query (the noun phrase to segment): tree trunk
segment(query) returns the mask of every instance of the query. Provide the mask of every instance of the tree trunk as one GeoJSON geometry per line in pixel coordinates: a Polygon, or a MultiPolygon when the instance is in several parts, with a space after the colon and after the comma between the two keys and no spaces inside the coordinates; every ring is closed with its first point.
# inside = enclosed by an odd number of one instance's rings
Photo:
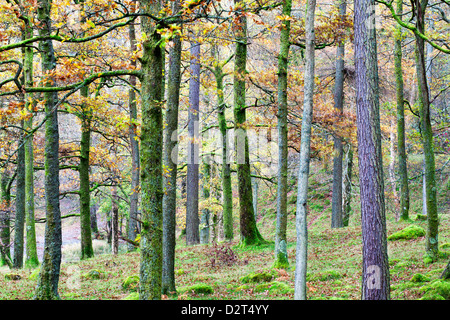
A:
{"type": "MultiPolygon", "coordinates": [[[[287,240],[286,236],[287,220],[287,191],[288,187],[287,183],[288,167],[288,139],[287,135],[288,131],[287,112],[288,107],[287,105],[288,97],[287,93],[288,77],[288,63],[290,44],[289,38],[290,36],[290,20],[284,20],[280,35],[280,50],[278,58],[278,111],[277,115],[278,141],[278,149],[279,153],[278,160],[277,191],[277,213],[275,243],[275,261],[273,266],[277,268],[287,268],[289,264],[286,250],[287,240]]],[[[282,12],[284,16],[291,16],[292,0],[284,0],[282,12]]]]}
{"type": "MultiPolygon", "coordinates": [[[[26,255],[25,264],[26,268],[35,269],[39,264],[36,243],[35,221],[34,202],[34,167],[33,144],[33,135],[27,137],[24,145],[25,153],[25,213],[26,235],[26,247],[25,251],[26,255]]],[[[24,60],[24,74],[26,87],[33,87],[33,56],[34,58],[33,48],[27,46],[24,50],[25,57],[24,60]]],[[[34,101],[32,93],[25,93],[25,108],[27,113],[27,117],[24,121],[24,129],[28,131],[33,128],[34,101]]],[[[33,35],[33,29],[27,22],[24,29],[25,37],[30,39],[33,35]]]]}
{"type": "Polygon", "coordinates": [[[187,180],[186,218],[186,245],[192,245],[200,243],[199,226],[199,214],[198,210],[199,188],[199,108],[200,86],[200,65],[199,61],[200,55],[200,44],[196,42],[192,42],[190,52],[191,56],[190,65],[189,96],[188,131],[189,136],[188,149],[187,180]]]}
{"type": "MultiPolygon", "coordinates": [[[[203,196],[204,200],[208,200],[210,197],[210,190],[211,170],[211,166],[209,154],[203,157],[203,188],[202,186],[203,192],[203,196]]],[[[210,211],[208,207],[202,209],[201,223],[200,226],[200,243],[205,244],[209,243],[210,223],[210,211]]]]}
{"type": "Polygon", "coordinates": [[[117,190],[117,185],[113,185],[111,194],[112,208],[112,219],[111,223],[112,245],[112,254],[116,255],[118,254],[119,240],[119,217],[117,190]]]}
{"type": "Polygon", "coordinates": [[[349,220],[351,212],[351,190],[352,184],[351,182],[352,178],[353,156],[353,150],[351,144],[347,144],[344,158],[343,163],[343,170],[342,191],[343,195],[342,196],[342,205],[343,223],[344,228],[349,225],[349,220]]]}
{"type": "MultiPolygon", "coordinates": [[[[60,299],[58,291],[58,287],[60,272],[62,239],[61,230],[61,217],[59,197],[59,143],[58,120],[57,111],[55,107],[57,98],[56,92],[44,92],[45,108],[45,114],[47,118],[45,125],[45,153],[44,157],[45,175],[46,228],[45,229],[45,239],[43,259],[35,292],[34,299],[39,300],[49,300],[60,299]]],[[[39,34],[44,37],[51,34],[51,20],[50,16],[51,8],[51,2],[47,0],[38,0],[38,19],[42,26],[39,30],[39,34]]],[[[40,44],[42,67],[43,73],[52,71],[56,66],[56,62],[52,40],[43,40],[40,44]]],[[[54,86],[55,82],[53,78],[45,82],[45,86],[54,86]]]]}
{"type": "Polygon", "coordinates": [[[400,202],[398,197],[397,188],[395,169],[395,161],[396,157],[395,146],[395,136],[394,119],[390,119],[390,160],[388,169],[393,198],[393,203],[396,221],[400,219],[400,202]]]}
{"type": "Polygon", "coordinates": [[[374,0],[356,0],[355,5],[354,32],[355,36],[355,55],[357,126],[360,185],[363,256],[362,300],[386,300],[390,299],[389,268],[387,250],[385,211],[384,191],[379,110],[378,68],[377,63],[376,31],[374,24],[371,20],[374,16],[375,4],[374,0]]]}
{"type": "MultiPolygon", "coordinates": [[[[78,167],[80,183],[79,195],[80,199],[80,220],[81,242],[81,260],[90,258],[94,256],[92,241],[90,220],[90,183],[89,170],[91,135],[91,128],[90,130],[92,114],[91,108],[84,103],[82,104],[81,123],[80,159],[79,167],[78,167]]],[[[81,96],[85,98],[89,98],[89,87],[86,86],[80,89],[81,96]]]]}
{"type": "MultiPolygon", "coordinates": [[[[164,187],[165,193],[163,196],[163,259],[162,282],[162,294],[176,293],[175,278],[174,272],[175,268],[176,223],[177,195],[177,178],[178,148],[177,144],[178,136],[178,116],[181,76],[181,59],[182,43],[179,35],[175,35],[173,39],[173,45],[170,49],[169,54],[169,64],[168,91],[166,117],[165,145],[164,152],[164,163],[167,168],[168,172],[164,177],[164,187]]],[[[180,2],[178,0],[173,2],[173,12],[178,12],[180,9],[180,2]]]]}
{"type": "MultiPolygon", "coordinates": [[[[333,173],[332,200],[332,209],[331,228],[339,228],[344,226],[343,220],[342,203],[342,175],[343,145],[341,137],[335,135],[334,142],[333,173]]],[[[336,58],[334,100],[334,106],[340,117],[342,117],[343,110],[344,88],[344,66],[345,46],[344,39],[337,45],[336,58]]],[[[346,13],[346,0],[341,0],[339,6],[339,13],[342,18],[346,13]]]]}
{"type": "Polygon", "coordinates": [[[294,300],[306,300],[307,245],[308,243],[307,224],[307,197],[310,155],[311,129],[313,110],[313,102],[315,71],[315,41],[314,24],[316,0],[308,0],[306,10],[305,27],[306,41],[304,79],[304,97],[299,160],[298,187],[296,217],[296,230],[297,234],[296,255],[295,286],[294,300]]]}
{"type": "MultiPolygon", "coordinates": [[[[147,35],[143,42],[141,93],[142,107],[141,148],[140,152],[141,168],[141,196],[142,220],[140,248],[141,252],[140,269],[140,283],[139,294],[141,300],[161,299],[162,265],[162,200],[163,196],[162,173],[162,156],[163,134],[162,105],[164,96],[163,77],[163,51],[159,44],[161,37],[156,31],[158,27],[151,18],[143,16],[141,20],[141,30],[147,35]]],[[[142,12],[156,16],[161,9],[161,4],[157,1],[144,0],[140,2],[142,12]]]]}
{"type": "MultiPolygon", "coordinates": [[[[131,152],[131,165],[132,163],[130,204],[128,226],[128,239],[134,240],[137,236],[137,223],[139,196],[139,180],[140,174],[139,151],[139,142],[136,135],[137,127],[137,107],[135,90],[132,87],[129,91],[129,102],[130,122],[129,133],[131,152]]],[[[136,50],[136,37],[134,24],[129,24],[130,51],[133,52],[136,50]]],[[[136,76],[130,76],[129,81],[132,86],[136,86],[136,76]]],[[[136,249],[134,245],[128,244],[127,251],[133,251],[136,249]]],[[[136,60],[131,60],[130,64],[132,67],[136,67],[136,60]]],[[[132,10],[135,11],[133,5],[132,10]]]]}
{"type": "Polygon", "coordinates": [[[99,207],[97,203],[95,203],[91,205],[90,212],[91,227],[91,231],[95,238],[97,238],[99,233],[97,219],[97,212],[99,207]]]}
{"type": "Polygon", "coordinates": [[[246,73],[247,47],[247,22],[246,17],[243,13],[245,4],[242,0],[235,0],[236,12],[235,26],[234,27],[236,43],[235,55],[234,78],[233,89],[234,87],[234,105],[235,137],[238,185],[240,221],[240,244],[243,246],[259,244],[264,241],[257,228],[254,217],[249,154],[248,139],[246,129],[245,77],[246,73]]]}
{"type": "Polygon", "coordinates": [[[224,235],[225,239],[229,241],[233,240],[233,218],[232,216],[233,212],[232,195],[231,174],[228,150],[228,131],[226,117],[225,115],[226,105],[224,101],[224,92],[223,77],[224,79],[223,67],[226,62],[220,62],[219,56],[220,56],[216,46],[212,47],[217,53],[218,58],[214,68],[214,72],[216,83],[217,100],[218,110],[218,123],[221,134],[222,146],[222,171],[221,169],[222,181],[223,211],[222,214],[223,220],[219,220],[223,222],[224,235]]]}
{"type": "MultiPolygon", "coordinates": [[[[21,137],[17,144],[22,145],[18,150],[17,157],[17,162],[16,191],[16,195],[15,204],[16,206],[14,230],[14,248],[13,267],[19,269],[23,267],[24,238],[25,209],[25,149],[23,145],[24,139],[24,135],[21,135],[21,137]]],[[[22,120],[22,128],[24,127],[22,120]]]]}
{"type": "Polygon", "coordinates": [[[0,247],[1,251],[0,260],[0,266],[8,265],[12,269],[11,258],[11,253],[10,246],[11,242],[10,237],[10,213],[11,209],[10,204],[11,201],[10,182],[11,179],[9,169],[6,167],[2,173],[1,178],[1,193],[2,207],[0,211],[0,247]]]}
{"type": "MultiPolygon", "coordinates": [[[[420,37],[415,35],[416,41],[416,65],[418,85],[421,128],[425,161],[425,179],[426,197],[427,219],[428,222],[426,242],[426,254],[435,262],[438,258],[439,253],[438,244],[438,228],[439,224],[437,211],[436,194],[435,165],[435,160],[433,148],[433,135],[431,121],[429,91],[426,72],[425,41],[420,37]]],[[[427,1],[420,1],[416,0],[416,27],[419,32],[425,35],[425,12],[427,1]]]]}
{"type": "MultiPolygon", "coordinates": [[[[402,220],[409,220],[409,191],[407,165],[405,127],[404,102],[404,86],[402,70],[402,28],[399,24],[396,29],[395,38],[394,61],[395,67],[397,110],[397,143],[399,167],[400,189],[400,211],[399,218],[402,220]]],[[[401,20],[401,16],[403,12],[403,0],[397,0],[397,13],[401,20]]]]}

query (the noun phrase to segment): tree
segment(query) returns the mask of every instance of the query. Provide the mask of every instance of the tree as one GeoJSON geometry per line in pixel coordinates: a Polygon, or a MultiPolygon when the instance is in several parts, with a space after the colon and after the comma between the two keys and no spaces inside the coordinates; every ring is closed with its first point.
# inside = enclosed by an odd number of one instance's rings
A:
{"type": "MultiPolygon", "coordinates": [[[[155,31],[160,26],[148,16],[141,16],[141,30],[145,33],[146,37],[143,42],[143,51],[141,61],[141,88],[142,110],[141,145],[140,155],[141,165],[141,193],[142,223],[140,248],[141,252],[140,265],[140,279],[139,294],[141,300],[161,299],[162,267],[162,238],[163,234],[162,207],[163,190],[162,177],[162,153],[163,131],[162,113],[163,93],[163,51],[160,45],[161,35],[155,31]]],[[[141,9],[144,14],[155,15],[161,11],[161,3],[153,1],[146,0],[140,2],[141,9]]]]}
{"type": "MultiPolygon", "coordinates": [[[[178,153],[177,143],[178,137],[178,124],[181,76],[181,59],[182,43],[180,34],[176,34],[172,40],[173,44],[169,51],[169,71],[167,93],[166,126],[164,141],[164,164],[168,171],[164,178],[163,213],[163,259],[162,282],[162,294],[168,294],[176,291],[174,270],[175,272],[176,218],[177,192],[177,175],[178,153]]],[[[179,12],[180,8],[180,1],[173,1],[173,12],[179,12]]]]}
{"type": "Polygon", "coordinates": [[[294,298],[297,300],[306,300],[306,284],[308,232],[307,231],[307,197],[310,155],[311,131],[313,108],[314,82],[315,74],[315,39],[314,24],[316,0],[308,0],[306,9],[305,28],[306,39],[305,46],[304,94],[300,149],[299,162],[296,219],[297,242],[296,257],[295,284],[295,293],[294,298]]]}
{"type": "Polygon", "coordinates": [[[200,242],[199,225],[199,214],[198,210],[199,192],[199,119],[200,76],[200,42],[192,41],[190,51],[191,56],[190,65],[189,94],[189,104],[188,127],[189,136],[188,149],[187,178],[186,221],[186,245],[198,244],[200,242]]]}
{"type": "MultiPolygon", "coordinates": [[[[397,143],[399,167],[400,183],[400,209],[399,218],[406,221],[409,217],[409,190],[408,181],[407,160],[405,142],[405,127],[404,98],[404,88],[402,68],[402,28],[399,24],[396,29],[395,38],[394,58],[395,64],[396,91],[397,117],[397,143]]],[[[397,13],[401,15],[403,14],[403,1],[397,0],[397,13]]]]}
{"type": "MultiPolygon", "coordinates": [[[[342,207],[342,183],[343,179],[342,177],[343,145],[342,138],[335,135],[334,140],[333,176],[332,197],[332,212],[331,227],[335,228],[344,227],[342,207]]],[[[338,44],[336,52],[336,68],[335,77],[334,100],[334,107],[342,118],[344,94],[344,67],[345,43],[342,38],[338,44]]],[[[339,3],[339,14],[341,18],[346,14],[346,0],[341,0],[339,3]]]]}
{"type": "MultiPolygon", "coordinates": [[[[282,267],[286,268],[289,264],[286,248],[287,242],[286,234],[287,222],[287,191],[288,187],[287,183],[288,167],[287,163],[288,157],[288,130],[287,111],[288,64],[288,60],[290,45],[290,20],[287,19],[282,22],[280,36],[280,51],[278,59],[278,111],[277,116],[278,120],[277,124],[278,130],[278,146],[279,150],[278,163],[277,194],[277,226],[275,238],[275,260],[274,267],[282,267]]],[[[291,17],[292,0],[283,1],[282,16],[291,17]]]]}
{"type": "Polygon", "coordinates": [[[257,228],[254,215],[251,180],[248,140],[246,126],[246,112],[245,89],[246,83],[245,79],[246,75],[247,47],[247,20],[245,14],[245,3],[241,0],[235,0],[235,9],[234,28],[236,44],[235,49],[235,60],[233,85],[234,95],[235,142],[237,167],[238,183],[240,227],[240,242],[242,246],[259,244],[264,241],[257,228]]]}
{"type": "MultiPolygon", "coordinates": [[[[34,299],[39,300],[59,300],[58,285],[60,272],[62,239],[61,230],[61,216],[59,198],[59,143],[58,120],[56,104],[57,96],[57,92],[44,92],[45,106],[45,115],[47,119],[45,123],[45,186],[46,216],[45,241],[43,259],[35,292],[34,299]]],[[[43,27],[39,29],[39,35],[44,38],[51,34],[51,19],[50,14],[52,5],[50,1],[46,0],[38,0],[38,20],[43,27]]],[[[49,39],[40,41],[41,59],[42,70],[45,72],[50,72],[56,67],[56,62],[52,40],[49,39]]],[[[44,87],[51,87],[55,81],[49,76],[46,77],[44,87]]]]}
{"type": "Polygon", "coordinates": [[[362,300],[386,300],[390,298],[389,269],[387,250],[385,211],[383,173],[381,147],[381,134],[379,112],[379,99],[376,31],[373,19],[374,15],[375,5],[373,0],[356,0],[355,5],[354,27],[355,59],[356,106],[357,110],[357,132],[359,165],[363,253],[362,300]]]}

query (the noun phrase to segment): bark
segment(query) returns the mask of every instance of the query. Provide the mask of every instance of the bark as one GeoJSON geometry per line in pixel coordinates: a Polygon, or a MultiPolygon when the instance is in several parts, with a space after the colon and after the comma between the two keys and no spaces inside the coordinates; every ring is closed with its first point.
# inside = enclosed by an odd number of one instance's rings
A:
{"type": "MultiPolygon", "coordinates": [[[[207,154],[203,159],[203,171],[202,169],[203,177],[203,199],[207,201],[210,197],[210,189],[211,171],[211,167],[210,158],[207,154]]],[[[209,243],[210,223],[210,210],[206,207],[202,209],[201,223],[200,226],[200,243],[205,244],[209,243]]]]}
{"type": "Polygon", "coordinates": [[[379,112],[379,98],[376,35],[376,29],[368,23],[373,18],[375,5],[374,0],[356,0],[355,5],[354,27],[355,41],[355,70],[357,121],[357,132],[359,165],[363,254],[362,300],[388,300],[390,296],[389,269],[387,249],[384,190],[381,145],[381,136],[379,112]]]}
{"type": "MultiPolygon", "coordinates": [[[[333,173],[332,198],[332,209],[331,228],[339,228],[344,226],[343,220],[342,203],[342,177],[343,145],[342,138],[338,136],[335,136],[334,141],[333,173]]],[[[334,100],[334,106],[341,118],[343,111],[344,87],[344,66],[345,44],[343,40],[337,45],[336,58],[334,100]]],[[[342,18],[346,13],[346,0],[341,0],[339,4],[339,13],[342,18]]]]}
{"type": "Polygon", "coordinates": [[[353,150],[351,144],[347,144],[345,148],[345,156],[343,162],[343,169],[342,192],[342,205],[343,223],[344,227],[348,226],[351,213],[351,189],[352,185],[351,181],[352,177],[353,157],[353,150]]]}
{"type": "MultiPolygon", "coordinates": [[[[404,108],[404,84],[402,70],[402,35],[401,37],[402,27],[398,24],[395,36],[394,61],[395,68],[396,88],[397,120],[397,146],[399,167],[400,197],[400,209],[399,218],[402,220],[409,220],[409,201],[410,203],[408,180],[407,160],[406,151],[405,121],[404,108]]],[[[397,12],[400,16],[400,20],[403,12],[403,0],[396,0],[397,4],[397,12]]]]}
{"type": "MultiPolygon", "coordinates": [[[[288,128],[287,116],[288,108],[287,104],[288,98],[287,94],[288,76],[288,63],[290,44],[289,38],[290,36],[290,20],[284,20],[280,35],[280,50],[278,60],[278,111],[277,115],[278,141],[278,148],[279,152],[278,161],[277,190],[277,213],[275,243],[275,258],[274,267],[280,267],[285,268],[289,266],[287,253],[284,249],[287,241],[286,235],[287,221],[287,194],[288,186],[287,182],[288,168],[288,136],[287,138],[288,128]]],[[[282,12],[283,16],[291,16],[292,0],[284,0],[282,12]]]]}
{"type": "MultiPolygon", "coordinates": [[[[26,235],[26,246],[25,250],[26,256],[25,263],[25,267],[33,269],[39,265],[38,254],[37,256],[34,208],[34,167],[33,144],[33,135],[27,137],[24,145],[25,153],[25,213],[26,235]]],[[[24,50],[25,57],[24,60],[24,74],[26,87],[33,87],[33,64],[34,56],[33,49],[27,46],[24,50]]],[[[30,131],[33,126],[33,110],[34,104],[33,97],[33,93],[25,93],[25,108],[27,113],[27,117],[24,121],[24,129],[30,131]]],[[[34,35],[31,27],[27,22],[24,29],[25,37],[30,38],[34,35]]]]}
{"type": "Polygon", "coordinates": [[[196,42],[192,42],[190,52],[191,56],[190,65],[189,96],[188,129],[189,140],[188,145],[187,183],[186,216],[186,245],[192,245],[200,243],[199,226],[199,211],[198,207],[199,191],[199,130],[199,108],[200,86],[200,65],[199,61],[200,55],[200,44],[196,42]]]}
{"type": "MultiPolygon", "coordinates": [[[[57,94],[53,92],[44,92],[45,108],[45,112],[47,119],[45,126],[45,153],[44,157],[45,175],[45,193],[46,215],[45,239],[43,259],[37,284],[34,295],[34,299],[39,300],[49,300],[60,299],[58,291],[58,287],[60,272],[62,239],[61,230],[61,216],[59,198],[59,139],[57,111],[55,107],[57,98],[57,94]]],[[[50,16],[51,8],[51,2],[47,0],[38,0],[38,19],[42,26],[39,30],[40,36],[48,36],[51,32],[51,20],[50,16]]],[[[52,40],[44,40],[40,44],[42,67],[43,73],[47,73],[56,67],[56,62],[52,40]]],[[[54,79],[48,79],[44,86],[54,86],[55,82],[54,79]]]]}
{"type": "MultiPolygon", "coordinates": [[[[427,81],[425,49],[425,40],[415,33],[416,43],[416,65],[418,85],[418,99],[420,110],[420,123],[423,142],[423,146],[425,161],[425,180],[426,196],[427,220],[426,253],[433,261],[437,260],[439,255],[438,242],[438,230],[439,224],[437,210],[435,170],[435,160],[433,148],[433,135],[431,121],[430,106],[429,89],[427,81]]],[[[416,28],[420,33],[425,34],[425,12],[427,1],[420,1],[416,0],[416,28]]]]}
{"type": "MultiPolygon", "coordinates": [[[[89,107],[84,103],[82,104],[81,123],[80,159],[78,168],[80,183],[79,195],[80,199],[80,215],[81,247],[81,260],[90,258],[94,256],[94,252],[92,242],[91,230],[90,199],[90,182],[89,171],[91,135],[91,126],[92,112],[89,107]]],[[[89,87],[85,85],[80,91],[82,97],[87,98],[89,97],[89,87]]]]}
{"type": "Polygon", "coordinates": [[[2,173],[1,180],[1,198],[3,207],[0,211],[0,247],[1,251],[0,260],[0,266],[7,265],[12,269],[10,244],[10,215],[11,207],[10,209],[11,195],[10,186],[12,177],[10,175],[9,169],[6,167],[2,173]]]}
{"type": "Polygon", "coordinates": [[[234,95],[235,138],[238,182],[240,229],[240,244],[243,246],[259,244],[264,241],[256,226],[253,208],[253,201],[249,155],[248,139],[246,129],[246,118],[245,83],[247,52],[247,23],[246,16],[241,13],[245,6],[242,0],[235,0],[235,6],[237,7],[235,23],[234,27],[236,43],[235,54],[234,79],[233,83],[234,95]]]}
{"type": "Polygon", "coordinates": [[[304,97],[299,160],[298,187],[296,217],[296,230],[297,234],[296,255],[295,288],[294,299],[299,300],[306,300],[307,247],[308,243],[307,222],[307,197],[310,155],[311,133],[311,128],[313,109],[313,99],[315,72],[315,53],[314,49],[315,43],[314,23],[316,2],[315,0],[308,0],[307,5],[305,23],[306,45],[305,56],[304,83],[304,97]]]}
{"type": "MultiPolygon", "coordinates": [[[[141,20],[141,30],[147,35],[143,42],[143,51],[141,65],[142,72],[141,87],[142,111],[141,142],[140,156],[141,164],[141,197],[142,219],[140,250],[141,251],[139,296],[141,300],[161,299],[162,263],[162,226],[162,200],[163,196],[162,171],[162,154],[163,136],[162,105],[164,96],[163,77],[163,51],[160,45],[161,36],[155,31],[158,27],[151,18],[143,16],[141,20]]],[[[140,2],[142,12],[154,15],[161,11],[161,4],[156,1],[145,0],[140,2]]]]}
{"type": "Polygon", "coordinates": [[[390,160],[388,169],[389,173],[389,178],[391,186],[393,196],[393,200],[395,216],[396,220],[400,220],[400,202],[398,197],[397,188],[395,169],[395,158],[396,160],[395,142],[394,121],[392,118],[390,121],[390,160]]]}
{"type": "Polygon", "coordinates": [[[117,187],[115,184],[112,188],[111,196],[112,206],[112,219],[111,223],[112,245],[112,254],[117,255],[118,253],[119,241],[118,243],[119,237],[119,216],[117,191],[117,187]]]}
{"type": "MultiPolygon", "coordinates": [[[[225,115],[226,105],[224,101],[224,87],[223,80],[225,75],[223,72],[223,67],[228,60],[223,62],[219,62],[220,59],[216,59],[218,60],[214,68],[214,74],[216,82],[217,101],[218,109],[218,120],[219,130],[221,134],[222,146],[222,166],[221,175],[222,181],[223,213],[222,211],[224,235],[226,240],[231,241],[233,238],[233,218],[232,216],[233,212],[232,195],[231,174],[229,158],[228,137],[228,131],[226,117],[225,115]]],[[[217,52],[217,47],[215,46],[212,48],[217,52]]],[[[219,52],[216,53],[219,57],[219,52]]]]}
{"type": "MultiPolygon", "coordinates": [[[[21,146],[18,150],[17,157],[17,161],[16,192],[16,196],[15,203],[16,207],[14,229],[14,247],[13,268],[19,269],[23,267],[24,238],[25,209],[25,149],[23,145],[24,140],[24,135],[22,135],[18,142],[21,146]]],[[[22,122],[22,128],[23,126],[23,120],[22,122]]]]}
{"type": "MultiPolygon", "coordinates": [[[[131,178],[131,185],[130,204],[128,226],[128,239],[134,240],[137,236],[137,222],[139,194],[140,174],[139,151],[139,142],[136,135],[137,127],[137,107],[135,90],[132,87],[129,91],[129,102],[130,122],[129,133],[131,152],[131,163],[132,167],[131,178]]],[[[129,24],[130,51],[133,52],[136,50],[136,37],[134,24],[129,24]]],[[[130,75],[129,81],[132,86],[136,86],[136,76],[130,75]]],[[[133,244],[128,244],[127,251],[134,251],[136,248],[133,244]]],[[[130,64],[134,69],[136,66],[136,60],[131,60],[130,64]]],[[[134,12],[134,6],[132,8],[134,12]]]]}
{"type": "Polygon", "coordinates": [[[97,237],[99,233],[97,219],[97,211],[99,207],[97,203],[93,203],[95,204],[92,204],[90,209],[91,231],[95,238],[96,237],[97,237]]]}
{"type": "MultiPolygon", "coordinates": [[[[181,57],[182,43],[179,35],[175,35],[173,39],[173,45],[169,52],[169,64],[168,91],[166,117],[166,122],[164,158],[164,163],[167,168],[168,172],[164,177],[163,216],[163,259],[162,282],[162,294],[174,293],[176,291],[174,270],[175,270],[176,221],[177,189],[177,175],[178,153],[177,141],[178,137],[178,116],[181,76],[181,57]]],[[[178,0],[173,3],[173,12],[178,12],[181,4],[178,0]]]]}

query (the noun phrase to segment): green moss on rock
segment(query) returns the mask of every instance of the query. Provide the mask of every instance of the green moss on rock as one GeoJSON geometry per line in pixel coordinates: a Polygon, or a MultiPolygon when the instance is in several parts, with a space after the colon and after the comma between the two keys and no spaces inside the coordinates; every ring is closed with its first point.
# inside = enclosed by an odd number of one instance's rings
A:
{"type": "Polygon", "coordinates": [[[292,293],[294,292],[294,288],[292,288],[288,285],[285,283],[277,281],[272,281],[274,282],[260,284],[255,287],[254,292],[262,292],[267,291],[271,294],[287,294],[292,293]]]}
{"type": "Polygon", "coordinates": [[[132,290],[134,291],[138,289],[139,285],[139,279],[140,281],[139,275],[131,275],[124,279],[122,283],[122,288],[125,290],[132,290]]]}
{"type": "Polygon", "coordinates": [[[327,270],[322,272],[321,272],[311,275],[310,275],[308,280],[313,281],[317,280],[322,281],[336,280],[342,278],[343,276],[342,274],[335,270],[327,270]]]}
{"type": "Polygon", "coordinates": [[[240,278],[240,281],[243,283],[251,283],[270,282],[273,278],[274,277],[273,273],[269,272],[263,272],[259,273],[251,273],[247,275],[240,278]]]}
{"type": "Polygon", "coordinates": [[[13,281],[21,280],[22,278],[19,274],[9,273],[8,273],[4,275],[4,278],[7,280],[15,280],[13,281]]]}
{"type": "Polygon", "coordinates": [[[390,235],[387,239],[390,241],[399,240],[406,240],[415,239],[426,235],[426,232],[422,227],[414,225],[411,225],[407,227],[390,235]]]}
{"type": "Polygon", "coordinates": [[[93,269],[85,273],[81,276],[83,280],[95,280],[102,279],[104,276],[103,272],[100,272],[102,271],[95,269],[93,269]]]}
{"type": "Polygon", "coordinates": [[[424,300],[443,300],[438,297],[440,296],[446,300],[450,300],[450,281],[446,280],[437,279],[426,285],[421,288],[420,291],[425,293],[423,297],[421,298],[424,300]]]}
{"type": "Polygon", "coordinates": [[[415,274],[414,274],[410,281],[415,283],[422,282],[429,282],[431,280],[430,278],[419,273],[415,274]]]}
{"type": "Polygon", "coordinates": [[[122,299],[123,300],[139,300],[139,293],[137,292],[133,292],[131,293],[122,299]]]}
{"type": "Polygon", "coordinates": [[[187,293],[204,294],[211,294],[215,291],[214,290],[210,285],[202,283],[198,283],[193,285],[180,288],[177,290],[181,293],[187,292],[187,293]]]}

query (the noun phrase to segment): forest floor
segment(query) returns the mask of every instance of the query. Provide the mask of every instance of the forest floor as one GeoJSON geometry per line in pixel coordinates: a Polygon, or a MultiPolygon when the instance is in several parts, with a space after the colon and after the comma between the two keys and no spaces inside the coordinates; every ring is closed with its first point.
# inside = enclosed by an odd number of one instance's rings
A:
{"type": "MultiPolygon", "coordinates": [[[[178,239],[176,250],[176,264],[175,268],[178,296],[162,297],[167,299],[292,299],[294,292],[295,248],[295,207],[296,195],[295,180],[293,177],[289,195],[288,238],[288,255],[291,266],[286,270],[272,269],[276,213],[276,194],[274,186],[261,184],[258,220],[258,228],[268,244],[244,248],[238,247],[238,218],[235,216],[235,241],[226,243],[186,246],[183,238],[178,239]],[[258,273],[263,276],[260,282],[247,282],[243,277],[258,273]],[[197,284],[209,293],[196,293],[189,287],[197,284]]],[[[308,299],[340,299],[351,300],[360,299],[362,250],[362,243],[358,192],[353,190],[354,196],[352,204],[353,210],[348,228],[331,229],[331,209],[330,172],[315,167],[310,179],[311,186],[308,222],[309,241],[308,246],[308,299]]],[[[73,300],[112,300],[136,297],[137,277],[139,273],[139,252],[126,253],[122,250],[118,255],[112,255],[103,241],[97,241],[95,245],[96,257],[81,261],[77,259],[77,244],[68,243],[63,249],[63,262],[61,269],[59,291],[62,299],[73,300]]],[[[408,240],[387,241],[390,269],[391,299],[408,300],[420,299],[424,294],[423,288],[439,277],[450,256],[450,184],[448,174],[439,184],[440,222],[439,239],[442,255],[436,263],[427,263],[423,258],[425,250],[425,237],[408,240]],[[414,281],[412,277],[420,273],[426,281],[414,281]]],[[[32,299],[36,282],[37,269],[13,271],[20,276],[20,280],[9,280],[0,275],[0,299],[32,299]]],[[[394,217],[392,201],[387,197],[387,236],[410,225],[416,225],[426,229],[426,221],[416,219],[417,214],[422,212],[421,197],[421,184],[417,179],[411,183],[411,202],[410,221],[397,222],[394,217]]],[[[63,223],[73,225],[71,236],[75,237],[76,223],[70,219],[63,223]]],[[[0,272],[6,274],[12,272],[3,267],[0,272]]]]}

